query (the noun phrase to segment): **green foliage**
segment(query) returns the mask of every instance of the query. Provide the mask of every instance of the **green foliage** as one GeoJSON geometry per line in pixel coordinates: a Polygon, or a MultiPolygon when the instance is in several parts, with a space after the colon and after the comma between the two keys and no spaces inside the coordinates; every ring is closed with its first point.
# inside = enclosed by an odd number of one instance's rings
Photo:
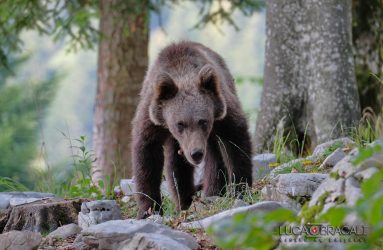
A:
{"type": "MultiPolygon", "coordinates": [[[[37,83],[31,82],[23,82],[11,84],[5,83],[10,76],[10,72],[0,67],[0,132],[0,176],[11,178],[17,182],[23,183],[23,185],[31,186],[31,182],[29,168],[31,161],[35,159],[38,150],[37,145],[39,137],[39,129],[41,125],[41,120],[45,113],[47,107],[54,95],[58,79],[55,75],[42,82],[37,83]]],[[[10,62],[10,67],[14,70],[27,59],[24,58],[10,62]]],[[[5,189],[4,185],[0,191],[5,189]]]]}
{"type": "Polygon", "coordinates": [[[79,139],[74,139],[74,144],[69,136],[62,132],[63,134],[68,140],[72,149],[73,167],[61,181],[57,179],[53,181],[55,186],[62,187],[62,189],[56,189],[56,192],[65,197],[77,198],[81,197],[84,198],[107,199],[112,199],[114,195],[113,186],[109,177],[106,177],[105,180],[101,180],[97,183],[94,183],[91,176],[92,170],[92,165],[94,161],[94,157],[92,151],[88,150],[86,146],[86,137],[81,135],[79,139]]]}
{"type": "MultiPolygon", "coordinates": [[[[8,65],[8,59],[12,52],[20,51],[23,43],[19,36],[23,31],[34,30],[42,34],[51,36],[54,41],[61,41],[65,38],[69,38],[69,49],[74,50],[92,48],[98,42],[100,35],[98,30],[96,21],[99,17],[100,7],[100,1],[96,0],[70,0],[72,1],[60,0],[55,1],[47,0],[3,0],[0,5],[0,29],[2,33],[0,37],[0,65],[8,65]]],[[[240,11],[244,16],[249,16],[254,12],[263,8],[264,4],[264,0],[235,0],[230,2],[222,0],[199,0],[195,3],[200,5],[200,14],[201,18],[194,27],[198,28],[202,28],[209,23],[216,25],[227,22],[237,29],[239,29],[231,15],[236,11],[240,11]]],[[[131,15],[152,11],[157,13],[161,16],[161,7],[183,3],[183,0],[156,0],[150,1],[126,0],[124,1],[117,1],[115,6],[110,9],[110,12],[118,11],[119,16],[129,17],[131,15]]],[[[146,15],[146,29],[149,25],[148,18],[146,15]]],[[[128,27],[125,28],[126,32],[129,32],[128,27]]]]}
{"type": "Polygon", "coordinates": [[[265,0],[233,0],[229,2],[224,0],[200,0],[196,2],[200,5],[200,12],[201,18],[194,27],[198,28],[202,28],[210,23],[217,26],[221,24],[226,22],[233,26],[237,31],[239,28],[234,20],[232,16],[235,11],[240,11],[243,15],[248,16],[261,9],[265,6],[265,0]]]}
{"type": "Polygon", "coordinates": [[[9,191],[27,191],[30,189],[28,188],[22,184],[10,178],[6,177],[0,177],[0,190],[9,191]]]}
{"type": "Polygon", "coordinates": [[[278,238],[277,229],[280,224],[288,221],[291,222],[296,222],[296,216],[290,210],[282,208],[268,213],[241,213],[233,216],[232,220],[224,220],[213,224],[207,231],[209,235],[211,235],[218,246],[224,249],[263,249],[267,250],[276,247],[278,243],[278,238]]]}
{"type": "MultiPolygon", "coordinates": [[[[334,227],[342,226],[346,217],[353,213],[367,228],[364,229],[366,233],[365,240],[358,242],[350,242],[346,244],[347,249],[383,249],[383,192],[382,188],[383,178],[383,162],[380,162],[380,169],[370,178],[362,182],[361,189],[363,194],[353,207],[345,205],[346,200],[344,196],[338,197],[336,201],[337,206],[330,208],[323,214],[323,210],[326,200],[331,193],[325,192],[320,196],[316,205],[310,206],[306,203],[302,208],[298,216],[286,212],[252,213],[235,215],[231,220],[216,223],[209,228],[208,232],[219,246],[225,249],[236,249],[240,248],[251,249],[271,249],[278,243],[279,235],[275,230],[279,223],[294,222],[302,223],[304,225],[327,223],[334,227]]],[[[353,163],[358,165],[369,159],[378,153],[382,154],[382,148],[378,145],[360,149],[359,154],[356,158],[353,163]]],[[[363,235],[350,235],[353,237],[365,239],[363,235]]],[[[346,242],[348,236],[340,236],[345,238],[346,242]]],[[[311,249],[311,245],[309,247],[303,249],[311,249]]],[[[339,175],[334,177],[341,178],[339,175]]],[[[333,149],[338,145],[334,145],[333,149]]]]}
{"type": "Polygon", "coordinates": [[[307,133],[308,125],[306,125],[305,130],[302,136],[298,136],[297,131],[293,125],[293,128],[287,131],[283,128],[277,128],[276,133],[274,137],[273,144],[273,148],[272,152],[276,155],[277,161],[279,163],[285,163],[290,161],[297,157],[302,157],[309,154],[310,150],[308,147],[308,143],[307,133]]]}
{"type": "Polygon", "coordinates": [[[98,36],[97,31],[94,27],[92,20],[98,13],[98,0],[92,0],[85,1],[79,0],[68,1],[62,0],[52,1],[34,0],[3,0],[0,5],[0,29],[2,33],[0,37],[0,64],[7,65],[10,53],[21,50],[23,42],[20,38],[20,34],[24,31],[29,30],[37,30],[40,34],[51,35],[55,40],[59,40],[65,37],[69,37],[72,48],[85,47],[92,47],[94,42],[98,40],[98,36]]]}
{"type": "Polygon", "coordinates": [[[348,210],[347,208],[343,207],[332,207],[325,213],[320,217],[320,220],[327,222],[329,222],[331,225],[335,227],[340,226],[342,225],[345,218],[347,214],[348,210]]]}
{"type": "Polygon", "coordinates": [[[374,111],[370,107],[363,110],[362,117],[357,126],[351,129],[351,138],[361,147],[365,147],[367,144],[372,142],[383,135],[383,115],[382,111],[379,115],[376,115],[374,111]]]}
{"type": "Polygon", "coordinates": [[[303,206],[300,212],[300,217],[303,223],[312,223],[316,222],[316,218],[319,213],[322,212],[325,202],[325,201],[329,195],[329,193],[328,192],[324,192],[318,199],[318,204],[311,206],[307,203],[303,206]]]}
{"type": "Polygon", "coordinates": [[[236,85],[241,85],[246,82],[250,82],[252,84],[257,84],[262,86],[263,84],[263,78],[261,77],[252,76],[248,77],[244,76],[237,76],[236,78],[235,76],[235,81],[236,85]]]}
{"type": "Polygon", "coordinates": [[[357,157],[351,162],[355,165],[357,165],[369,158],[373,156],[375,152],[380,152],[382,148],[381,145],[378,144],[374,146],[369,146],[365,148],[360,148],[357,157]]]}
{"type": "Polygon", "coordinates": [[[0,190],[5,191],[22,191],[33,190],[41,192],[49,192],[65,198],[82,198],[105,199],[114,199],[114,192],[113,188],[115,184],[111,182],[109,177],[106,177],[105,180],[101,180],[97,183],[93,183],[91,176],[91,170],[94,159],[92,152],[86,148],[86,137],[81,135],[79,139],[75,139],[73,144],[71,138],[64,133],[62,133],[69,141],[72,152],[72,156],[73,162],[71,166],[61,169],[53,169],[48,166],[48,168],[44,170],[37,170],[31,171],[31,179],[34,180],[34,184],[29,188],[25,186],[20,182],[10,178],[4,177],[0,177],[0,190]]]}
{"type": "Polygon", "coordinates": [[[305,172],[305,170],[304,166],[302,162],[296,162],[292,164],[291,164],[288,166],[278,171],[277,170],[277,174],[283,174],[290,173],[294,170],[296,172],[301,173],[305,172]]]}

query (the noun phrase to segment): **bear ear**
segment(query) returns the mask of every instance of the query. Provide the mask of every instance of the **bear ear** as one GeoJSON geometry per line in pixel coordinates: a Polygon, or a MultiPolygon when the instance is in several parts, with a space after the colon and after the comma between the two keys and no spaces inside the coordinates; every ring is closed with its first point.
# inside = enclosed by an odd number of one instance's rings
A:
{"type": "Polygon", "coordinates": [[[178,88],[172,79],[168,74],[164,73],[163,72],[158,78],[155,89],[155,96],[158,101],[161,101],[168,100],[174,97],[178,92],[178,88]]]}
{"type": "Polygon", "coordinates": [[[152,122],[156,125],[160,125],[164,124],[164,119],[162,113],[162,101],[168,100],[174,97],[178,92],[178,87],[176,86],[174,82],[168,74],[164,73],[159,76],[157,81],[155,85],[154,96],[154,97],[149,107],[149,115],[152,122]]]}
{"type": "Polygon", "coordinates": [[[199,87],[201,91],[207,91],[207,92],[212,94],[213,99],[215,107],[215,120],[219,120],[223,119],[226,115],[226,111],[227,109],[225,100],[222,94],[221,93],[221,89],[220,84],[217,77],[214,69],[212,65],[206,64],[208,65],[203,66],[199,73],[200,80],[199,87]]]}
{"type": "Polygon", "coordinates": [[[199,73],[200,83],[199,81],[199,86],[201,90],[207,91],[214,94],[218,96],[220,93],[218,80],[216,76],[216,74],[212,66],[208,64],[204,66],[203,66],[199,73]]]}

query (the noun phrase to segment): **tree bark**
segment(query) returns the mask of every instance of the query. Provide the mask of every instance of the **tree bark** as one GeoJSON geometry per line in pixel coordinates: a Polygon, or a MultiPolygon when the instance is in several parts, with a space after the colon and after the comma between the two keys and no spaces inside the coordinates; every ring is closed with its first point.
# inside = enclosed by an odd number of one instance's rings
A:
{"type": "Polygon", "coordinates": [[[354,71],[354,66],[352,50],[351,15],[351,1],[337,0],[267,0],[266,25],[267,29],[266,52],[264,78],[264,88],[261,101],[261,109],[257,119],[255,139],[255,151],[259,153],[266,150],[270,150],[277,128],[289,131],[300,140],[304,137],[310,141],[312,147],[319,143],[341,136],[360,118],[360,107],[354,71]]]}
{"type": "Polygon", "coordinates": [[[116,176],[120,178],[131,176],[130,144],[131,140],[131,124],[138,101],[142,82],[148,65],[148,10],[147,1],[101,0],[100,5],[100,28],[101,36],[98,55],[98,83],[95,108],[93,136],[93,143],[96,160],[93,169],[93,180],[97,181],[108,176],[112,179],[116,176]]]}

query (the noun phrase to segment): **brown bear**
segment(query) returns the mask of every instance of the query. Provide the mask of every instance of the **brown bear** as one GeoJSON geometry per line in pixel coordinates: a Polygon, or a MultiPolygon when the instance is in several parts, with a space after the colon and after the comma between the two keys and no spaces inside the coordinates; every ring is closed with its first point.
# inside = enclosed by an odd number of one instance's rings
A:
{"type": "Polygon", "coordinates": [[[194,167],[199,164],[204,164],[202,190],[206,196],[221,195],[225,192],[226,183],[235,183],[239,192],[247,185],[252,186],[251,141],[245,116],[241,108],[236,92],[233,78],[224,61],[218,54],[199,43],[185,41],[169,45],[161,51],[157,59],[150,68],[144,81],[139,104],[133,121],[132,144],[132,157],[139,211],[138,218],[144,218],[152,212],[157,211],[161,213],[161,202],[160,187],[163,169],[165,166],[165,176],[178,210],[186,209],[191,205],[193,195],[197,191],[193,179],[194,167]]]}

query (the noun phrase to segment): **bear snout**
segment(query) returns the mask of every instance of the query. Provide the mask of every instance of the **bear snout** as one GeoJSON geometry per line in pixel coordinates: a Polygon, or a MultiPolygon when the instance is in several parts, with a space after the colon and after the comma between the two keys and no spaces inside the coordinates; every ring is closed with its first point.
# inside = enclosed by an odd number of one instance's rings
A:
{"type": "Polygon", "coordinates": [[[204,150],[202,149],[197,148],[193,149],[191,153],[191,157],[196,164],[198,164],[202,161],[204,154],[204,150]]]}

